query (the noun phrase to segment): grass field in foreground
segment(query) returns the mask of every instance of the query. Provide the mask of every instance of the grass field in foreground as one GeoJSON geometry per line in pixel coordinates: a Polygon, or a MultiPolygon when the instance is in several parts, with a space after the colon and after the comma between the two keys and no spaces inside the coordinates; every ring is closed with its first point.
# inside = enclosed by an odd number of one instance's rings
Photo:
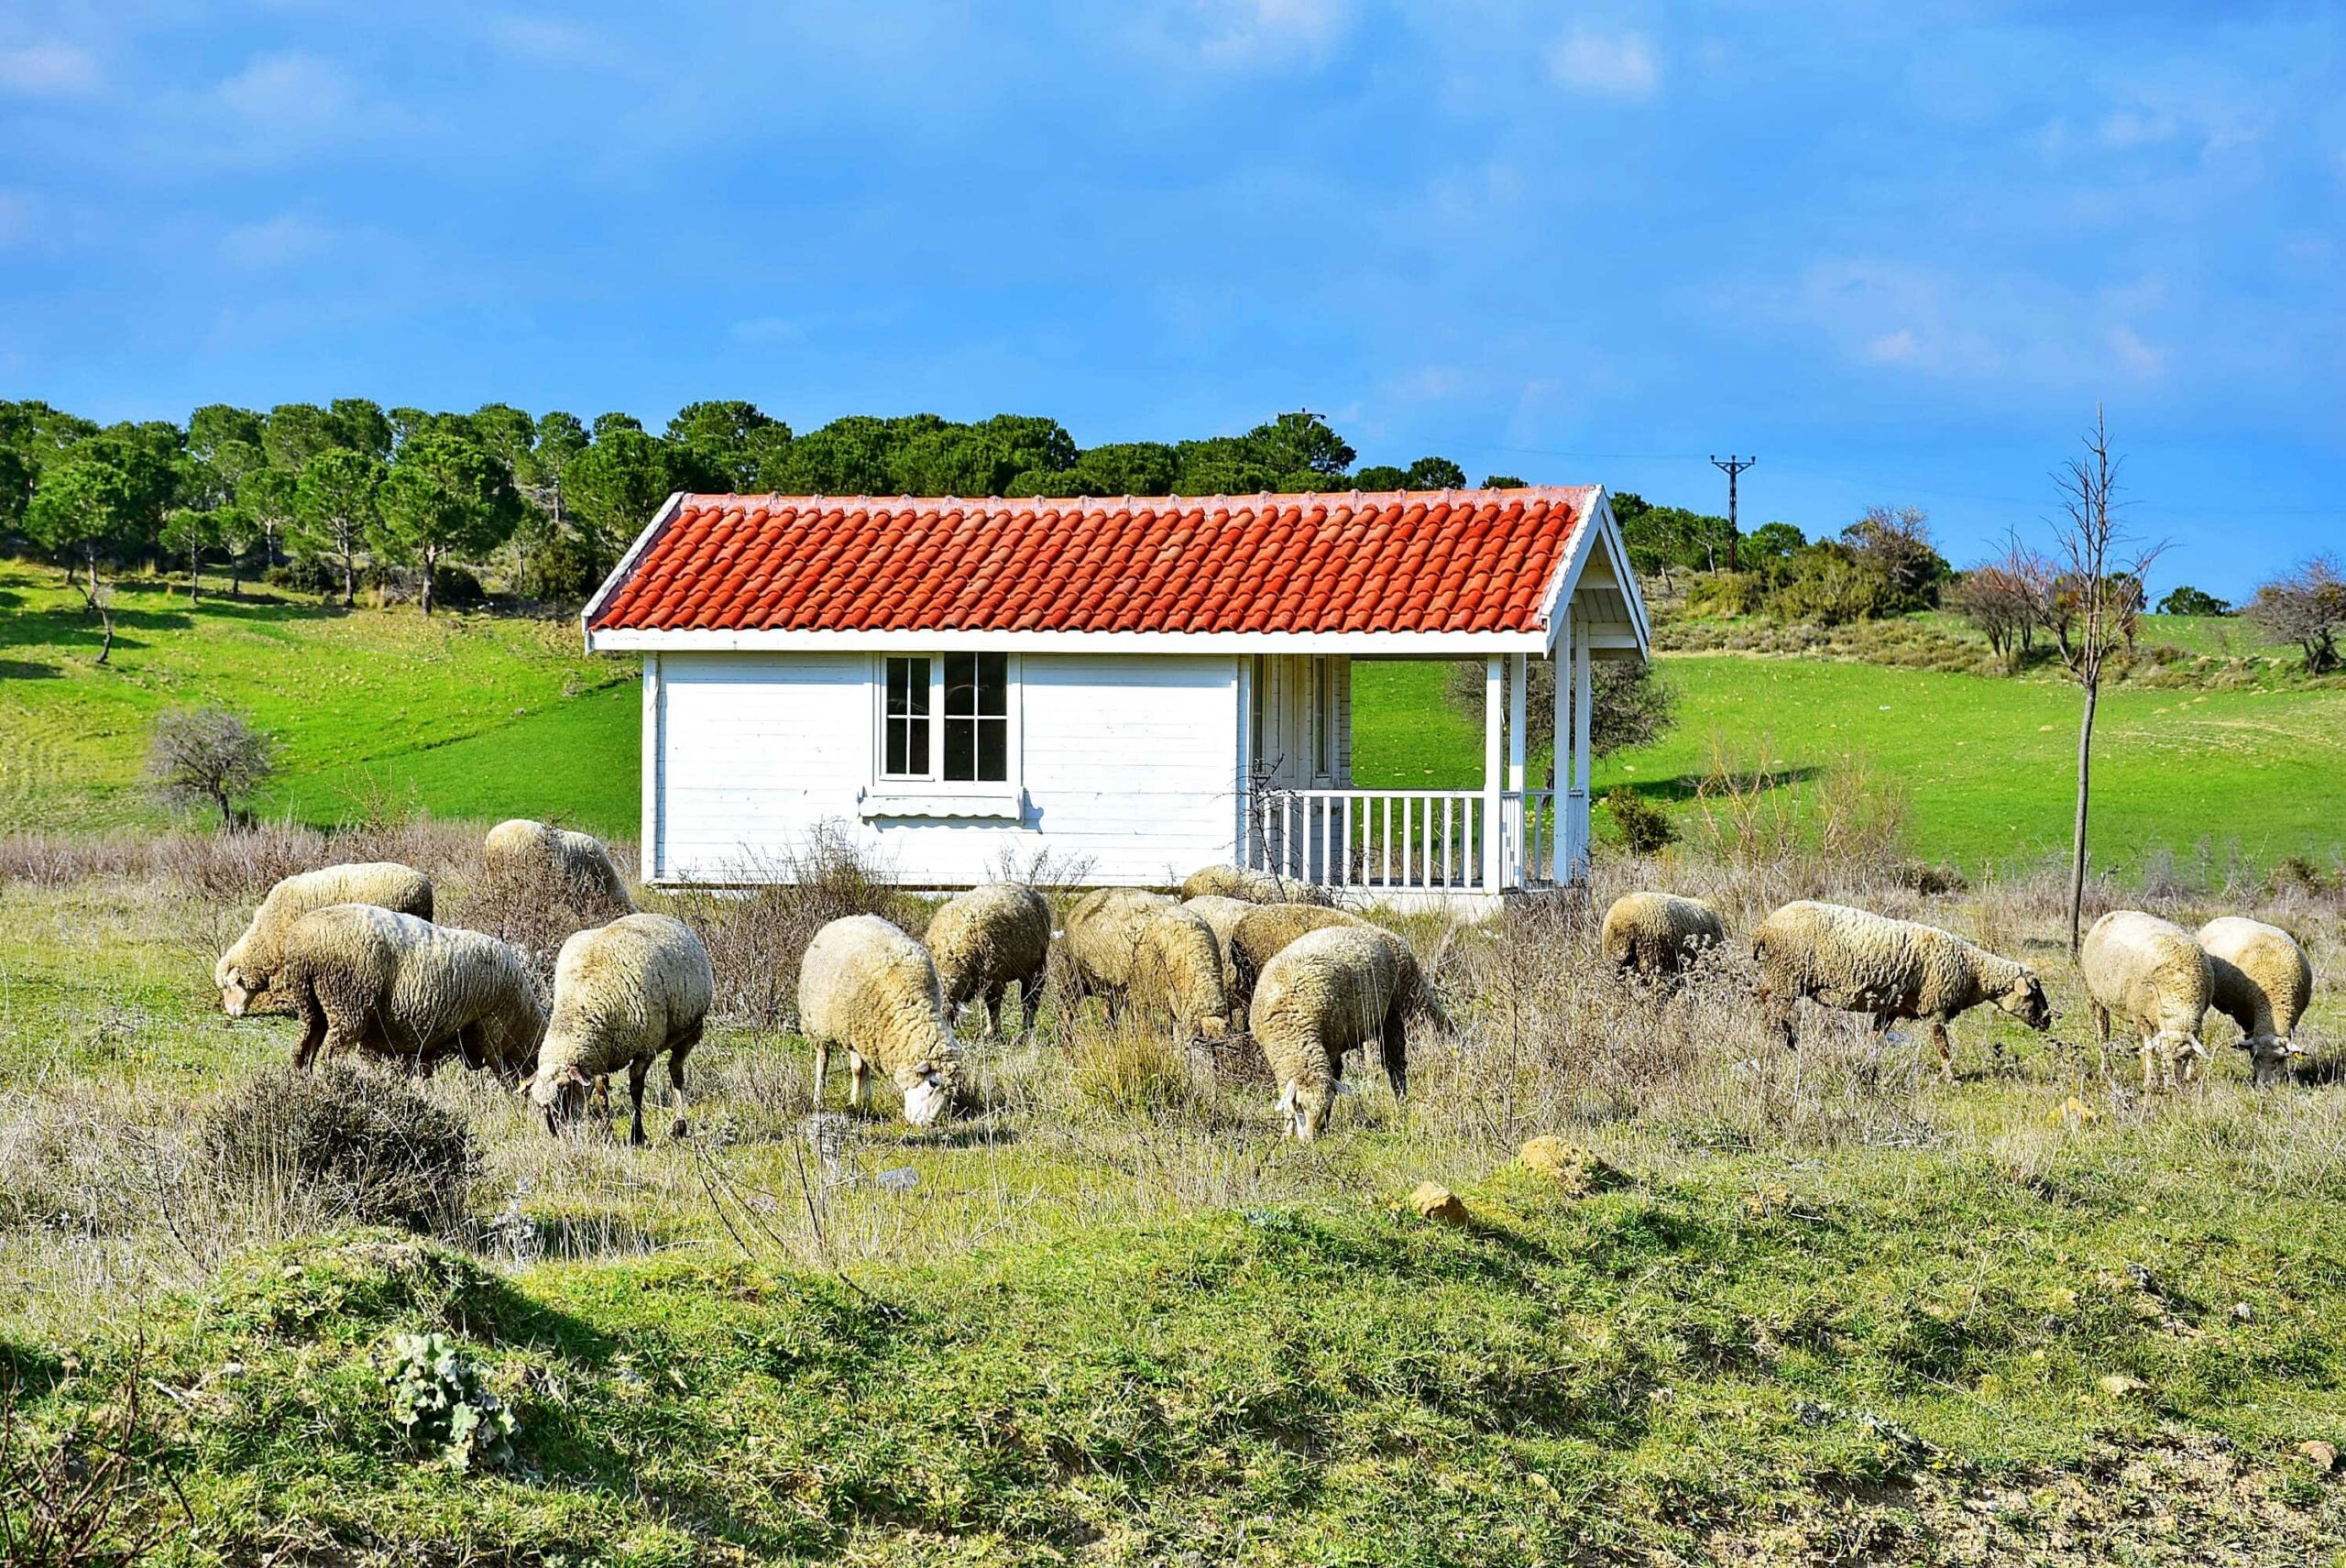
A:
{"type": "MultiPolygon", "coordinates": [[[[552,816],[604,834],[632,834],[639,811],[640,713],[633,662],[584,656],[574,620],[447,615],[428,623],[411,609],[340,612],[307,604],[186,600],[148,586],[123,589],[113,667],[94,669],[95,630],[50,568],[0,565],[0,812],[12,825],[83,829],[159,819],[138,775],[153,716],[170,705],[218,700],[246,710],[286,745],[263,810],[323,825],[417,806],[443,817],[552,816]]],[[[1796,791],[1839,755],[1858,754],[1910,795],[1913,852],[1960,866],[2027,863],[2066,845],[2077,701],[2069,686],[1818,660],[1672,654],[1661,665],[1679,699],[1677,726],[1661,743],[1600,763],[1597,788],[1627,782],[1683,814],[1718,743],[1748,761],[1766,748],[1796,791]]],[[[2338,804],[2346,770],[2346,689],[2203,691],[2120,686],[2106,696],[2098,742],[2097,856],[2107,865],[2134,869],[2160,849],[2187,859],[2202,842],[2262,863],[2293,852],[2328,861],[2346,843],[2338,804]]],[[[1443,703],[1444,664],[1362,663],[1354,674],[1356,779],[1365,787],[1474,787],[1481,774],[1480,722],[1443,703]]]]}

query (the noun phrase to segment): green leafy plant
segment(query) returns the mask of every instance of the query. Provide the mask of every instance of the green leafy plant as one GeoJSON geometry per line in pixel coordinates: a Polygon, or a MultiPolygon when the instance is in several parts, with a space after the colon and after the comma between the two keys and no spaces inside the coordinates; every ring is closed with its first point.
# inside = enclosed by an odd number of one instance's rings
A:
{"type": "Polygon", "coordinates": [[[1657,852],[1675,839],[1676,832],[1666,813],[1626,784],[1615,786],[1604,795],[1604,804],[1626,848],[1632,853],[1642,855],[1657,852]]]}
{"type": "Polygon", "coordinates": [[[411,1446],[420,1452],[433,1450],[453,1468],[470,1471],[484,1463],[499,1464],[510,1459],[510,1437],[518,1426],[510,1410],[496,1394],[483,1387],[479,1371],[444,1334],[395,1334],[381,1358],[386,1380],[391,1390],[395,1417],[411,1446]]]}

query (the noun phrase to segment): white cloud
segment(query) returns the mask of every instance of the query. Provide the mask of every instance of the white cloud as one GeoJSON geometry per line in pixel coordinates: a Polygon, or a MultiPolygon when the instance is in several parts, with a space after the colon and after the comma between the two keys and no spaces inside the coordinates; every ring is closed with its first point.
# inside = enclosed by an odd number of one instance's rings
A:
{"type": "Polygon", "coordinates": [[[1276,65],[1323,59],[1342,38],[1352,23],[1352,0],[1200,0],[1197,9],[1203,27],[1196,49],[1206,60],[1240,66],[1276,65]]]}
{"type": "Polygon", "coordinates": [[[227,231],[217,244],[220,256],[231,265],[249,270],[269,270],[312,259],[332,248],[334,237],[330,230],[299,215],[289,214],[256,223],[239,225],[227,231]]]}
{"type": "Polygon", "coordinates": [[[1901,328],[1894,331],[1881,334],[1869,340],[1862,350],[1863,357],[1875,363],[1889,364],[1911,364],[1921,356],[1923,346],[1920,339],[1913,328],[1901,328]]]}
{"type": "Polygon", "coordinates": [[[258,57],[218,86],[218,97],[227,107],[251,122],[279,127],[327,125],[343,119],[349,107],[351,95],[346,81],[330,60],[305,53],[287,52],[258,57]]]}
{"type": "Polygon", "coordinates": [[[1649,98],[1659,86],[1661,65],[1650,39],[1639,31],[1607,33],[1579,27],[1557,43],[1550,55],[1550,71],[1559,82],[1579,90],[1627,99],[1649,98]]]}
{"type": "Polygon", "coordinates": [[[552,66],[598,67],[619,64],[625,58],[608,38],[591,28],[552,18],[508,15],[490,18],[486,25],[488,39],[498,53],[525,63],[552,66]]]}
{"type": "Polygon", "coordinates": [[[2107,345],[2120,365],[2143,378],[2157,378],[2164,370],[2166,359],[2164,352],[2148,344],[2129,327],[2121,324],[2110,327],[2106,335],[2107,345]]]}
{"type": "Polygon", "coordinates": [[[40,43],[11,50],[0,50],[0,90],[35,96],[64,96],[88,92],[98,83],[97,62],[85,49],[60,43],[40,43]]]}

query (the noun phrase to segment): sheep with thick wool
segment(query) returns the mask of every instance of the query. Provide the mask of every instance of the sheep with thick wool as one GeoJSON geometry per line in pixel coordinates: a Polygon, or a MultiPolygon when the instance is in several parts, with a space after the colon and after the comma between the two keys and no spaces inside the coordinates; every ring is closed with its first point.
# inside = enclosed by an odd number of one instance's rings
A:
{"type": "Polygon", "coordinates": [[[2208,955],[2190,933],[2170,922],[2141,911],[2120,910],[2106,914],[2086,933],[2077,959],[2104,1051],[2112,1035],[2112,1018],[2122,1020],[2139,1039],[2144,1091],[2170,1089],[2196,1075],[2194,1063],[2207,1055],[2201,1038],[2205,1014],[2212,1001],[2215,978],[2208,955]]]}
{"type": "Polygon", "coordinates": [[[224,989],[224,1003],[232,1016],[257,1010],[256,1002],[271,1001],[302,1019],[304,1032],[293,1065],[307,1069],[322,1049],[330,1057],[348,1050],[428,1075],[449,1055],[460,1053],[468,1067],[489,1069],[512,1085],[527,1078],[537,1056],[545,1023],[526,963],[518,950],[490,936],[451,927],[368,905],[343,904],[312,911],[282,931],[276,965],[263,992],[224,989]]]}
{"type": "Polygon", "coordinates": [[[1760,998],[1788,1047],[1797,1044],[1797,1003],[1804,998],[1831,1008],[1870,1014],[1880,1029],[1902,1020],[1931,1020],[1943,1080],[1953,1080],[1950,1020],[1977,1005],[1990,1003],[2038,1032],[2049,1028],[2053,1017],[2045,989],[2032,968],[1988,951],[1948,931],[1852,907],[1812,901],[1794,901],[1772,912],[1753,935],[1753,948],[1761,968],[1760,998]]]}
{"type": "Polygon", "coordinates": [[[1600,950],[1606,963],[1622,975],[1633,971],[1649,981],[1675,978],[1703,952],[1724,943],[1725,927],[1717,911],[1704,901],[1656,891],[1639,891],[1622,895],[1607,908],[1600,928],[1600,950]]]}
{"type": "Polygon", "coordinates": [[[2253,1084],[2262,1088],[2290,1080],[2292,1059],[2302,1053],[2290,1037],[2310,1002],[2315,977],[2303,946],[2282,928],[2245,917],[2221,916],[2206,923],[2195,935],[2210,963],[2212,1009],[2231,1018],[2243,1031],[2240,1045],[2250,1053],[2253,1084]]]}
{"type": "Polygon", "coordinates": [[[868,1103],[870,1069],[876,1065],[903,1091],[904,1118],[915,1126],[929,1126],[948,1109],[960,1077],[960,1058],[946,1016],[937,969],[921,945],[879,916],[861,915],[831,921],[818,932],[803,958],[797,992],[801,1029],[814,1047],[814,1097],[820,1102],[834,1047],[848,1050],[851,1068],[850,1105],[860,1108],[868,1103]]]}
{"type": "Polygon", "coordinates": [[[1225,896],[1257,905],[1324,902],[1325,894],[1310,883],[1265,872],[1224,864],[1207,867],[1196,872],[1184,881],[1180,891],[1184,900],[1210,896],[1225,896]]]}
{"type": "Polygon", "coordinates": [[[1263,906],[1243,900],[1217,894],[1207,894],[1184,899],[1178,907],[1201,918],[1212,932],[1222,956],[1224,984],[1227,991],[1234,980],[1230,944],[1237,924],[1248,914],[1263,906]]]}
{"type": "Polygon", "coordinates": [[[567,898],[586,913],[613,916],[633,913],[637,907],[624,880],[603,844],[593,836],[531,819],[509,819],[491,828],[484,840],[484,864],[490,878],[544,878],[560,886],[567,898]]]}
{"type": "Polygon", "coordinates": [[[1018,883],[999,883],[975,888],[950,899],[933,915],[923,940],[937,970],[948,1022],[971,1002],[983,999],[989,1035],[1000,1035],[1009,985],[1017,984],[1028,1029],[1038,1015],[1051,939],[1051,914],[1047,901],[1037,890],[1018,883]]]}
{"type": "Polygon", "coordinates": [[[1162,894],[1134,889],[1111,888],[1088,894],[1069,914],[1063,941],[1078,994],[1103,994],[1113,1021],[1129,1006],[1152,1014],[1168,1014],[1195,1038],[1216,1038],[1227,1034],[1229,1016],[1221,948],[1207,921],[1162,894]]]}
{"type": "Polygon", "coordinates": [[[528,1093],[556,1134],[584,1116],[594,1083],[625,1068],[633,1108],[630,1143],[644,1145],[643,1100],[648,1073],[655,1058],[665,1053],[672,1092],[672,1137],[686,1136],[685,1060],[701,1039],[715,992],[712,964],[699,938],[683,922],[661,914],[633,914],[571,935],[562,946],[555,966],[554,1009],[528,1093]]]}
{"type": "Polygon", "coordinates": [[[1367,924],[1355,915],[1327,905],[1299,904],[1254,905],[1233,927],[1226,941],[1231,961],[1231,1000],[1233,1018],[1244,1018],[1248,1014],[1262,968],[1283,948],[1307,932],[1332,926],[1355,926],[1367,924]]]}
{"type": "Polygon", "coordinates": [[[340,864],[287,877],[273,884],[242,935],[215,962],[214,981],[228,1013],[291,1011],[291,992],[271,987],[284,933],[302,916],[333,905],[369,905],[430,921],[434,914],[433,886],[425,873],[400,862],[381,861],[340,864]],[[231,1004],[231,993],[242,993],[242,1000],[231,1004]]]}
{"type": "Polygon", "coordinates": [[[1305,932],[1280,949],[1263,969],[1249,1009],[1250,1028],[1280,1090],[1278,1108],[1288,1133],[1308,1142],[1324,1133],[1341,1081],[1344,1053],[1372,1037],[1379,1040],[1384,1071],[1397,1099],[1406,1096],[1408,1014],[1420,1003],[1421,978],[1407,944],[1391,933],[1365,924],[1337,925],[1305,932]]]}

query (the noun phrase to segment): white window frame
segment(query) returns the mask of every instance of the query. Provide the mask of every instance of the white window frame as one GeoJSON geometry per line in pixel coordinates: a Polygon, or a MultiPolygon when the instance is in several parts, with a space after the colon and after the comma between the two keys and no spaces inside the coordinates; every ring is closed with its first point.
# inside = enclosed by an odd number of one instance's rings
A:
{"type": "MultiPolygon", "coordinates": [[[[1006,735],[1004,780],[948,780],[944,778],[945,652],[930,651],[872,655],[869,666],[871,728],[870,784],[862,793],[861,804],[863,817],[983,817],[1016,819],[1023,816],[1023,655],[1005,653],[1006,735]],[[891,658],[926,658],[929,662],[929,772],[922,776],[886,773],[887,667],[891,658]]],[[[955,650],[981,652],[992,650],[955,650]]]]}

